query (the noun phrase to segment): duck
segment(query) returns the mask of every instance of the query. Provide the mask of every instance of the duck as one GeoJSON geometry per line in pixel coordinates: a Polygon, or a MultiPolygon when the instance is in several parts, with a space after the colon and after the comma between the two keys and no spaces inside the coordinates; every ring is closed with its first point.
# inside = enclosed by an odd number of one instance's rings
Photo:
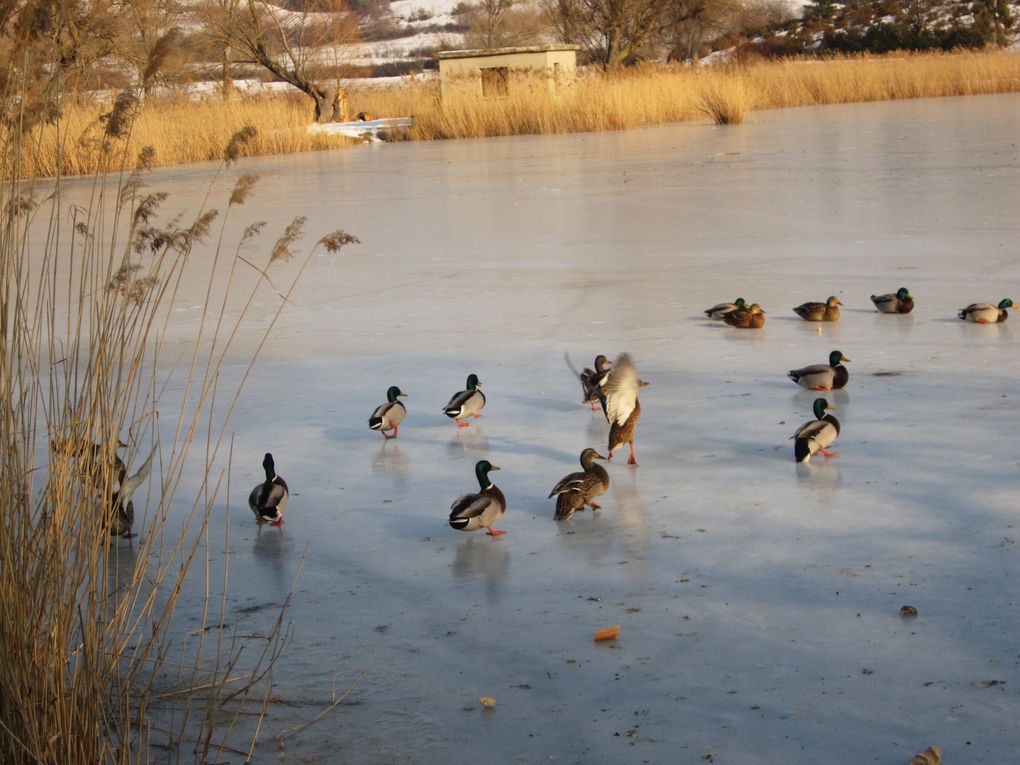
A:
{"type": "Polygon", "coordinates": [[[592,448],[585,448],[580,455],[580,463],[584,471],[571,473],[559,481],[553,488],[547,498],[557,497],[554,520],[559,521],[567,520],[578,510],[583,510],[586,505],[597,511],[601,506],[593,501],[608,490],[610,483],[608,471],[594,461],[608,459],[592,448]]]}
{"type": "Polygon", "coordinates": [[[605,355],[599,354],[594,361],[594,369],[586,367],[578,375],[581,383],[583,396],[582,403],[591,405],[591,411],[597,411],[601,408],[596,390],[598,386],[598,382],[612,364],[605,355]]]}
{"type": "Polygon", "coordinates": [[[902,287],[895,293],[891,293],[879,295],[872,295],[869,297],[879,312],[890,314],[906,314],[911,312],[914,307],[914,299],[906,287],[902,287]]]}
{"type": "Polygon", "coordinates": [[[489,477],[489,473],[501,469],[486,460],[476,462],[475,472],[481,491],[460,496],[452,503],[449,524],[453,529],[470,532],[485,528],[489,536],[499,536],[505,534],[505,530],[497,530],[493,526],[505,512],[506,500],[500,489],[493,484],[489,477]]]}
{"type": "Polygon", "coordinates": [[[485,405],[486,399],[483,393],[476,389],[483,384],[473,372],[467,377],[466,389],[453,395],[442,411],[460,427],[467,427],[469,423],[461,420],[469,416],[477,418],[481,416],[480,412],[485,405]]]}
{"type": "Polygon", "coordinates": [[[840,313],[838,306],[843,305],[835,296],[830,296],[825,303],[813,302],[807,302],[792,309],[803,319],[807,321],[835,321],[839,319],[840,313]]]}
{"type": "Polygon", "coordinates": [[[630,445],[629,465],[637,465],[634,448],[634,433],[641,414],[641,407],[637,395],[639,389],[650,384],[640,379],[628,354],[620,354],[613,366],[599,381],[597,393],[607,420],[610,424],[607,461],[612,459],[612,452],[626,443],[630,445]]]}
{"type": "Polygon", "coordinates": [[[368,422],[369,428],[373,430],[378,430],[383,435],[384,439],[397,438],[399,425],[404,419],[406,415],[406,409],[403,403],[398,401],[396,397],[404,397],[408,395],[397,386],[391,386],[387,392],[387,403],[381,405],[375,409],[368,422]],[[392,435],[387,435],[386,430],[392,430],[392,435]]]}
{"type": "Polygon", "coordinates": [[[284,514],[289,498],[289,489],[283,478],[276,474],[274,460],[272,454],[266,453],[262,464],[265,472],[265,481],[256,485],[251,492],[249,498],[249,506],[254,514],[258,524],[268,523],[272,526],[280,526],[284,524],[284,514]]]}
{"type": "Polygon", "coordinates": [[[88,441],[76,444],[72,438],[56,437],[50,440],[51,464],[60,457],[72,459],[81,482],[93,489],[103,489],[106,481],[123,482],[127,472],[125,464],[116,450],[128,446],[117,438],[114,448],[108,448],[107,444],[88,441]]]}
{"type": "Polygon", "coordinates": [[[721,319],[731,326],[739,328],[760,328],[764,326],[766,318],[766,313],[759,304],[755,303],[748,307],[739,308],[724,315],[721,319]]]}
{"type": "Polygon", "coordinates": [[[811,390],[825,391],[843,388],[849,380],[848,370],[840,363],[852,361],[839,350],[833,350],[829,356],[829,363],[808,366],[800,369],[790,370],[788,376],[796,383],[802,387],[811,390]]]}
{"type": "Polygon", "coordinates": [[[138,535],[132,532],[135,515],[132,499],[133,495],[142,483],[148,478],[156,448],[154,447],[141,467],[135,474],[126,477],[126,468],[120,475],[119,489],[112,493],[108,506],[109,532],[111,536],[118,536],[130,539],[138,535]]]}
{"type": "Polygon", "coordinates": [[[705,315],[710,319],[721,320],[728,314],[738,309],[744,308],[746,305],[745,301],[742,297],[738,297],[733,303],[720,303],[704,311],[705,315]]]}
{"type": "Polygon", "coordinates": [[[795,440],[795,458],[798,463],[807,463],[814,454],[821,453],[828,457],[839,456],[837,452],[833,452],[826,450],[836,439],[840,432],[840,423],[832,414],[826,414],[826,410],[836,410],[833,406],[829,405],[825,398],[818,398],[814,401],[813,408],[815,419],[802,425],[791,438],[795,440]]]}
{"type": "Polygon", "coordinates": [[[991,304],[981,303],[972,304],[958,311],[958,319],[983,324],[988,324],[1005,322],[1008,318],[1007,309],[1012,308],[1017,309],[1018,307],[1011,299],[1005,298],[996,306],[991,304]]]}

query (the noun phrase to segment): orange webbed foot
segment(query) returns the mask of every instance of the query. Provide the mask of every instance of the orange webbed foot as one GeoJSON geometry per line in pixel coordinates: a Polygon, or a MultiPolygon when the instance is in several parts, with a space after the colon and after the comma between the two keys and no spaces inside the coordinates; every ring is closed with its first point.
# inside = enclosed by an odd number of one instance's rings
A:
{"type": "Polygon", "coordinates": [[[838,452],[831,451],[824,449],[819,449],[820,453],[827,457],[836,457],[840,456],[838,452]]]}
{"type": "Polygon", "coordinates": [[[491,536],[500,536],[506,534],[506,530],[498,530],[491,528],[487,528],[487,533],[491,536]]]}
{"type": "Polygon", "coordinates": [[[468,427],[470,423],[458,420],[454,421],[458,427],[461,428],[468,427]]]}

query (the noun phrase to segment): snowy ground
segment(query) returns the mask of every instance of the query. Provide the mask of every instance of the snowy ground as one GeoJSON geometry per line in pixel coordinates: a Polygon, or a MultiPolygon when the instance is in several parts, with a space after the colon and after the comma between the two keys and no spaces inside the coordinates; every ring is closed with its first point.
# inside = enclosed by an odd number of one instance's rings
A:
{"type": "MultiPolygon", "coordinates": [[[[954,313],[968,302],[1020,298],[1020,96],[992,96],[758,112],[743,126],[677,125],[622,133],[395,144],[245,162],[230,173],[258,172],[262,179],[236,228],[264,217],[277,232],[297,213],[312,220],[307,242],[340,225],[364,241],[340,256],[316,255],[236,408],[231,508],[218,508],[212,529],[217,567],[230,530],[230,628],[267,631],[305,555],[292,609],[294,638],[274,677],[276,697],[255,761],[276,762],[272,734],[318,713],[375,656],[366,676],[345,703],[286,743],[286,761],[302,763],[726,763],[730,765],[902,763],[935,742],[949,763],[1007,763],[1020,746],[1017,554],[1019,315],[1000,327],[963,324],[954,313]],[[583,406],[562,354],[579,363],[629,350],[645,380],[635,469],[614,459],[603,509],[556,525],[547,493],[587,446],[605,447],[606,423],[583,406]],[[852,357],[850,386],[832,397],[843,425],[838,458],[795,466],[789,434],[809,417],[812,395],[785,379],[787,369],[824,361],[834,347],[852,357]],[[503,467],[495,476],[510,502],[500,539],[454,532],[445,522],[451,500],[474,486],[473,464],[483,457],[503,467]],[[244,504],[268,450],[293,491],[285,528],[257,530],[244,504]],[[478,372],[490,401],[482,419],[459,431],[439,411],[469,372],[478,372]],[[703,320],[701,308],[741,295],[769,311],[764,331],[740,331],[703,320]],[[367,429],[367,417],[393,383],[408,391],[408,417],[394,443],[367,429]],[[846,304],[842,321],[818,331],[789,308],[833,293],[846,304]],[[867,296],[906,285],[918,298],[913,316],[875,314],[867,296]],[[618,641],[595,645],[592,630],[622,624],[618,641]],[[477,696],[495,697],[497,708],[483,712],[477,696]],[[914,620],[898,616],[905,603],[919,609],[914,620]]],[[[156,173],[151,186],[171,191],[171,205],[194,206],[210,180],[206,165],[156,173]]],[[[182,340],[194,331],[203,279],[199,268],[176,328],[182,340]]],[[[253,324],[261,324],[278,299],[266,288],[253,324]]],[[[181,610],[186,623],[197,623],[193,592],[181,610]]],[[[282,282],[298,265],[273,266],[282,282]]]]}

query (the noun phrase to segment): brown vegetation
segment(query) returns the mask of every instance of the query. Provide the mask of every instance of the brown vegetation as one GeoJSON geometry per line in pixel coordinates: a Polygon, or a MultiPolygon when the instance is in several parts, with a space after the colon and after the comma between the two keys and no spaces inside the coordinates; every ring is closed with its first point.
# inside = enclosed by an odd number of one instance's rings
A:
{"type": "MultiPolygon", "coordinates": [[[[19,176],[17,160],[25,151],[21,133],[11,131],[4,142],[0,175],[0,386],[0,453],[4,479],[0,484],[0,761],[6,765],[152,762],[165,753],[173,760],[220,761],[224,752],[250,756],[267,709],[270,671],[288,633],[282,612],[257,639],[227,628],[226,568],[213,572],[206,531],[214,505],[223,505],[230,459],[229,414],[239,392],[219,389],[220,371],[257,292],[268,289],[267,264],[253,267],[222,244],[212,249],[211,278],[199,328],[181,363],[161,364],[180,276],[195,243],[222,237],[227,216],[253,191],[254,177],[242,174],[220,214],[208,209],[195,210],[190,220],[159,221],[159,208],[168,195],[145,188],[152,150],[138,151],[135,167],[119,185],[100,175],[88,202],[70,205],[57,183],[42,201],[33,194],[34,179],[19,176]],[[199,627],[185,634],[174,618],[184,582],[189,576],[206,577],[199,627]],[[181,488],[186,464],[198,490],[189,498],[181,488]],[[227,295],[239,292],[244,308],[226,312],[227,295]],[[220,577],[225,596],[216,603],[207,595],[220,577]],[[171,380],[181,399],[160,406],[171,380]],[[129,502],[136,478],[148,485],[129,502]],[[132,523],[140,537],[126,541],[132,523]],[[236,276],[242,272],[252,275],[242,286],[236,276]]],[[[127,98],[94,134],[97,165],[123,153],[131,102],[127,98]]],[[[241,130],[221,161],[230,162],[256,134],[241,130]]],[[[265,332],[269,332],[288,299],[283,294],[265,332]]],[[[340,230],[323,247],[354,239],[340,230]]],[[[237,247],[262,228],[252,223],[237,247]]],[[[286,245],[298,237],[288,228],[286,245]]]]}
{"type": "MultiPolygon", "coordinates": [[[[1020,56],[999,52],[947,54],[904,54],[886,57],[866,56],[753,62],[706,67],[643,65],[609,77],[593,73],[555,95],[539,89],[522,89],[505,98],[440,100],[438,83],[413,81],[386,89],[368,87],[350,92],[351,108],[378,116],[415,116],[415,126],[406,136],[414,140],[614,130],[707,118],[724,125],[742,122],[750,110],[905,98],[950,96],[1020,91],[1020,56]]],[[[279,154],[353,145],[351,139],[307,132],[307,101],[282,96],[192,102],[185,99],[147,101],[140,105],[129,135],[129,157],[142,146],[154,146],[156,166],[215,159],[232,133],[247,124],[259,125],[258,134],[244,148],[243,155],[279,154]]],[[[39,125],[33,130],[31,143],[22,150],[23,168],[51,176],[59,166],[65,174],[91,173],[101,169],[104,124],[99,107],[81,102],[65,106],[63,120],[57,125],[39,125]]]]}

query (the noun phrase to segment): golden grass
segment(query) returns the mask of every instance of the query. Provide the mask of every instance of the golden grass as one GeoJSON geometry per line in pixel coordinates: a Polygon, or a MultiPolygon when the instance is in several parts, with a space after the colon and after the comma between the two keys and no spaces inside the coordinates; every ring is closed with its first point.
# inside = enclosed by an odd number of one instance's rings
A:
{"type": "MultiPolygon", "coordinates": [[[[15,134],[3,147],[0,186],[0,464],[0,743],[0,762],[9,765],[66,765],[70,763],[148,763],[189,751],[194,762],[222,761],[225,752],[249,760],[268,705],[269,675],[288,634],[282,611],[265,635],[249,638],[221,629],[227,622],[227,569],[213,573],[207,530],[215,508],[226,501],[231,445],[228,421],[241,389],[224,390],[219,378],[240,330],[260,293],[278,296],[241,379],[246,379],[296,280],[269,282],[273,261],[289,258],[303,219],[297,218],[257,266],[238,254],[243,243],[259,235],[255,223],[235,242],[223,240],[226,226],[258,180],[242,174],[217,215],[214,209],[191,210],[187,219],[159,221],[163,192],[146,188],[147,151],[120,185],[97,175],[89,200],[69,204],[58,183],[49,184],[44,198],[16,173],[24,146],[15,134]],[[220,242],[203,253],[212,272],[192,345],[163,359],[182,273],[197,241],[220,242]],[[144,487],[134,495],[136,541],[112,536],[118,493],[125,487],[122,465],[132,474],[151,452],[156,461],[144,487]],[[186,634],[174,616],[186,578],[205,583],[200,624],[186,634]],[[194,496],[181,496],[185,466],[199,485],[194,496]],[[224,589],[218,603],[208,596],[219,575],[224,589]],[[240,311],[226,309],[228,293],[245,301],[240,311]],[[115,457],[119,440],[127,441],[123,464],[115,457]],[[172,401],[160,401],[167,388],[178,389],[172,401]],[[241,285],[238,274],[262,274],[241,285]]],[[[356,239],[339,230],[315,244],[331,251],[356,239]]],[[[95,137],[116,149],[123,143],[111,128],[95,137]]],[[[244,140],[227,137],[223,143],[243,148],[244,140]]]]}
{"type": "MultiPolygon", "coordinates": [[[[378,116],[414,116],[415,126],[406,137],[415,140],[616,130],[673,122],[710,119],[722,125],[742,122],[751,110],[893,99],[1012,92],[1020,90],[1020,56],[994,51],[762,61],[709,67],[642,65],[613,76],[590,73],[556,95],[539,88],[518,88],[507,97],[490,99],[455,97],[441,101],[437,81],[411,81],[389,88],[352,88],[349,95],[351,112],[365,111],[378,116]]],[[[244,150],[245,155],[282,154],[352,145],[350,139],[308,134],[311,106],[305,97],[267,97],[191,102],[183,99],[154,101],[141,107],[125,156],[132,156],[142,145],[155,148],[157,166],[218,159],[228,137],[243,125],[256,125],[259,134],[244,150]]],[[[98,135],[102,129],[99,107],[79,104],[66,106],[62,131],[48,125],[34,131],[32,151],[26,149],[22,169],[50,176],[59,168],[66,174],[92,173],[101,169],[98,135]]]]}
{"type": "Polygon", "coordinates": [[[902,54],[894,56],[764,61],[699,68],[643,65],[611,77],[594,76],[580,79],[576,84],[557,95],[535,89],[499,99],[450,98],[441,104],[436,83],[360,94],[359,104],[376,115],[414,115],[416,123],[410,137],[418,139],[476,137],[532,133],[560,133],[625,129],[650,125],[708,118],[720,124],[741,122],[750,110],[906,98],[1012,92],[1020,90],[1020,56],[999,52],[963,52],[948,54],[902,54]]]}
{"type": "MultiPolygon", "coordinates": [[[[225,101],[214,99],[194,101],[185,98],[155,99],[139,106],[125,147],[121,147],[125,157],[132,158],[145,146],[155,149],[153,167],[222,159],[224,148],[235,133],[247,125],[257,126],[257,135],[244,147],[243,156],[274,155],[343,147],[355,143],[351,139],[307,132],[312,116],[311,101],[303,97],[237,97],[225,101]]],[[[60,125],[46,125],[35,129],[23,148],[24,158],[22,173],[46,176],[91,174],[102,171],[111,154],[104,149],[104,114],[110,112],[110,106],[79,100],[63,107],[60,125]]],[[[121,169],[118,162],[108,169],[121,169]]]]}

